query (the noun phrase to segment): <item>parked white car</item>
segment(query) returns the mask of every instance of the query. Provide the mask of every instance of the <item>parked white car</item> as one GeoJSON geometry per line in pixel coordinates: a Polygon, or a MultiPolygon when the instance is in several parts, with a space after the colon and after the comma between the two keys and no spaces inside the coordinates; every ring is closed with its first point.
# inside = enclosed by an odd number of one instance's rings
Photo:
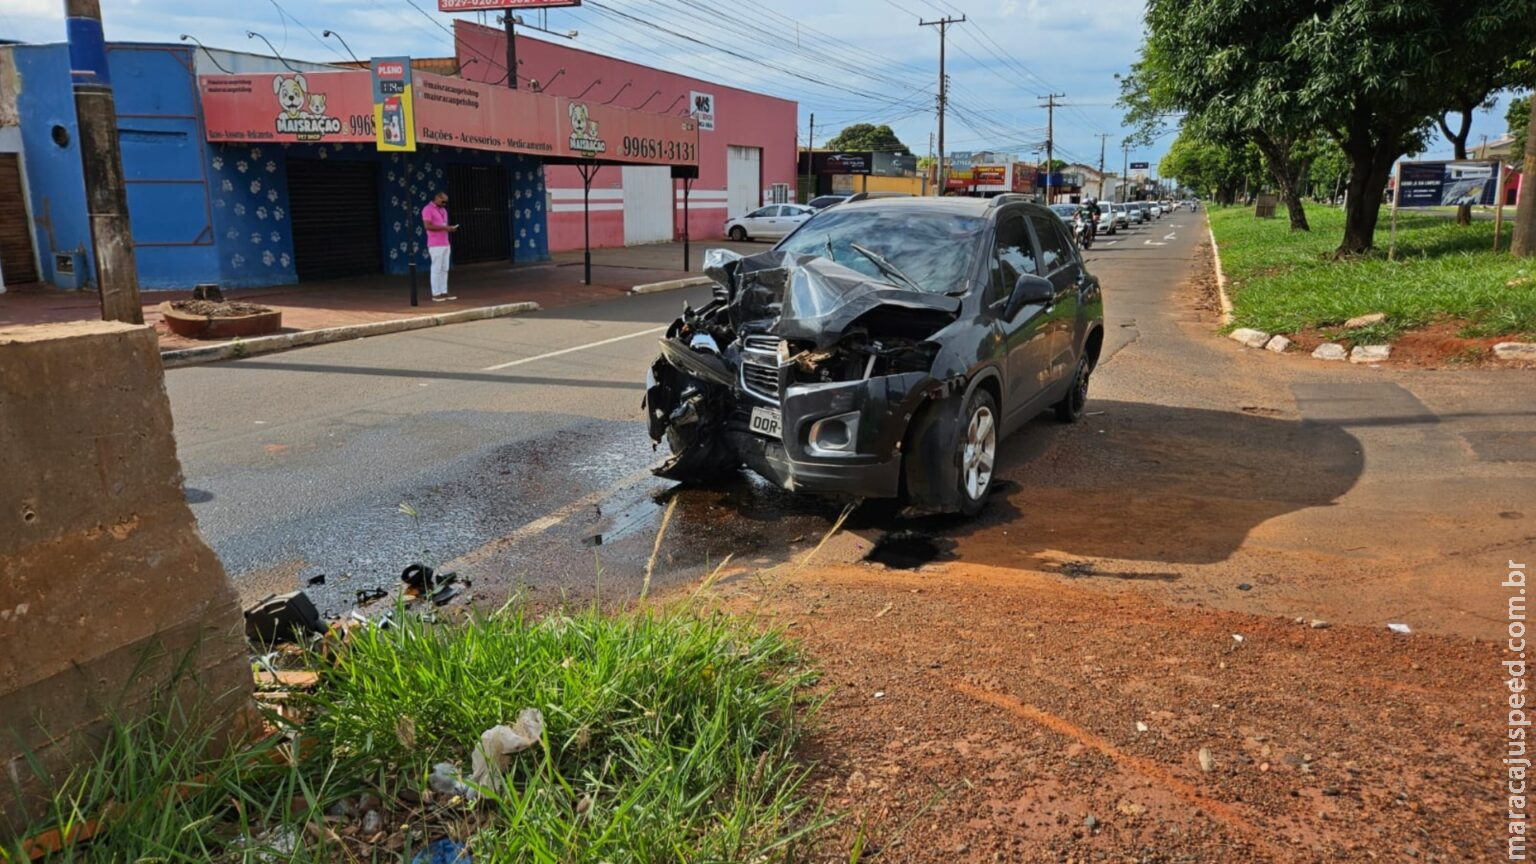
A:
{"type": "Polygon", "coordinates": [[[807,206],[792,204],[775,204],[765,206],[742,216],[729,220],[725,224],[725,233],[731,240],[742,241],[753,239],[778,239],[786,236],[818,212],[807,206]]]}
{"type": "Polygon", "coordinates": [[[1116,206],[1124,208],[1129,221],[1133,225],[1142,224],[1150,220],[1150,216],[1147,211],[1134,202],[1123,204],[1116,206]]]}
{"type": "Polygon", "coordinates": [[[1124,221],[1121,215],[1116,213],[1114,204],[1106,202],[1099,202],[1100,214],[1097,227],[1099,233],[1105,235],[1113,235],[1117,233],[1117,229],[1124,221]]]}

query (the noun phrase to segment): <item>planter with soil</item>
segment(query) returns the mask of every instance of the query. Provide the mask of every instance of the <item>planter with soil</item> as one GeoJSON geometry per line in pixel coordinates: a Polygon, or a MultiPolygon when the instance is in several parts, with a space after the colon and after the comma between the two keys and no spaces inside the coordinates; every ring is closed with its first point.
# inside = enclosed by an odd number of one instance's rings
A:
{"type": "Polygon", "coordinates": [[[160,303],[160,308],[167,326],[172,333],[183,337],[204,340],[215,340],[252,337],[277,333],[281,328],[281,311],[270,307],[240,302],[218,302],[206,300],[179,300],[160,303]]]}

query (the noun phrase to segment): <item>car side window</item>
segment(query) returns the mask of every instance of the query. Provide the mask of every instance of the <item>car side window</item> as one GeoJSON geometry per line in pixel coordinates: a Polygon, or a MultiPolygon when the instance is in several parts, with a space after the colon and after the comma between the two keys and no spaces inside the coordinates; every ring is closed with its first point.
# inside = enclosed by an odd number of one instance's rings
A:
{"type": "Polygon", "coordinates": [[[776,206],[764,207],[747,214],[746,218],[764,218],[774,216],[777,210],[776,206]]]}
{"type": "Polygon", "coordinates": [[[996,249],[993,264],[993,287],[989,303],[1009,297],[1020,276],[1037,272],[1033,245],[1021,214],[1014,212],[1002,215],[997,224],[996,249]]]}
{"type": "Polygon", "coordinates": [[[1074,258],[1069,241],[1059,225],[1059,220],[1049,219],[1040,214],[1031,213],[1030,218],[1039,239],[1043,266],[1041,273],[1049,274],[1071,262],[1074,258]]]}

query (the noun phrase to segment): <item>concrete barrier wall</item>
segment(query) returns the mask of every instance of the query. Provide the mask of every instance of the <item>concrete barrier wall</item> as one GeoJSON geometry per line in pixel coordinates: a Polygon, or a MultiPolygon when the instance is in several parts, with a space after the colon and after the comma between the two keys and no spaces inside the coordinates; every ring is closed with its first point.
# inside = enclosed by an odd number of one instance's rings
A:
{"type": "Polygon", "coordinates": [[[84,322],[0,330],[0,773],[0,833],[18,829],[43,787],[27,755],[60,777],[89,750],[109,711],[132,717],[174,678],[184,695],[201,689],[201,703],[226,720],[241,713],[252,684],[237,597],[220,563],[200,536],[185,500],[156,337],[148,327],[103,322],[84,322]]]}

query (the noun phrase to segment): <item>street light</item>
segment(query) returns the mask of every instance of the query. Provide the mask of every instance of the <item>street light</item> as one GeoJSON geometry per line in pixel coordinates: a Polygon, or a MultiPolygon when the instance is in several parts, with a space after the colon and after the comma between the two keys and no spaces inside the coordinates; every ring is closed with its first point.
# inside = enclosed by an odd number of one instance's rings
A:
{"type": "Polygon", "coordinates": [[[226,74],[233,74],[231,71],[222,66],[217,59],[206,46],[193,36],[184,33],[179,36],[180,41],[193,41],[205,54],[216,67],[226,74]]]}
{"type": "Polygon", "coordinates": [[[302,70],[295,68],[284,59],[270,41],[264,36],[254,31],[248,31],[245,32],[248,39],[254,38],[258,38],[266,44],[273,54],[289,71],[296,72],[301,72],[302,70]]]}
{"type": "Polygon", "coordinates": [[[361,62],[352,51],[340,34],[331,30],[327,29],[322,32],[322,36],[326,38],[335,37],[343,46],[349,56],[351,56],[354,62],[361,64],[361,62]]]}

